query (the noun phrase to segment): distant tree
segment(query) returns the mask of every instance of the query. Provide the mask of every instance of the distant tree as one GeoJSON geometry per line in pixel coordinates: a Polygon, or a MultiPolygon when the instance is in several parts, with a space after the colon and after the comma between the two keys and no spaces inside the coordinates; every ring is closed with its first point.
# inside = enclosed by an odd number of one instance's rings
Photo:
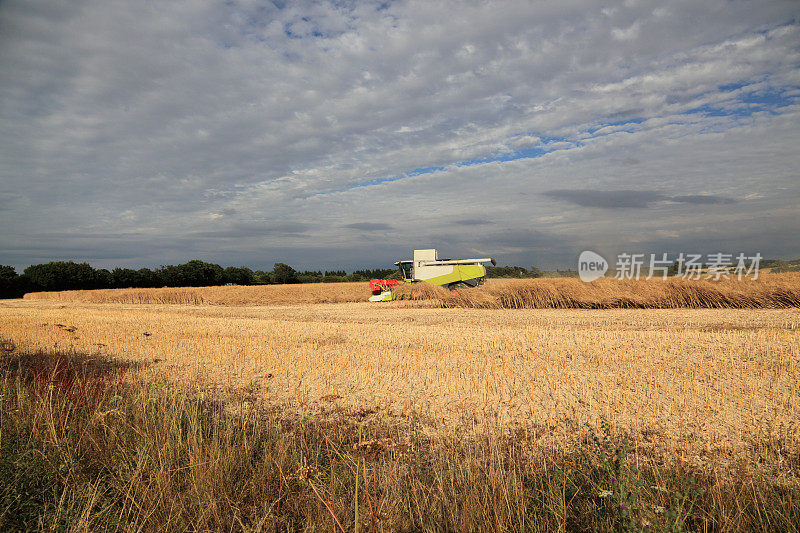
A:
{"type": "Polygon", "coordinates": [[[368,281],[372,279],[385,279],[387,278],[397,271],[397,269],[369,269],[355,270],[352,274],[348,275],[348,281],[368,281]]]}
{"type": "Polygon", "coordinates": [[[22,285],[22,281],[13,266],[0,265],[0,298],[16,298],[20,297],[24,294],[22,285]]]}
{"type": "Polygon", "coordinates": [[[12,266],[0,265],[0,281],[9,281],[14,279],[18,277],[15,268],[12,266]]]}
{"type": "Polygon", "coordinates": [[[164,279],[159,270],[151,270],[147,268],[142,268],[136,271],[136,279],[135,286],[144,288],[149,287],[161,287],[165,286],[164,279]]]}
{"type": "Polygon", "coordinates": [[[113,287],[118,288],[125,288],[140,287],[138,274],[136,270],[125,268],[121,268],[117,267],[112,270],[111,274],[113,287]]]}
{"type": "Polygon", "coordinates": [[[105,269],[95,269],[95,279],[93,288],[101,289],[104,288],[113,288],[113,278],[112,274],[109,270],[105,269]]]}
{"type": "Polygon", "coordinates": [[[254,274],[252,270],[246,267],[235,267],[231,266],[224,269],[223,280],[226,283],[233,283],[237,285],[250,285],[254,283],[254,274]]]}
{"type": "Polygon", "coordinates": [[[305,271],[297,273],[297,278],[299,283],[319,283],[323,281],[323,273],[320,271],[305,271]]]}
{"type": "Polygon", "coordinates": [[[178,267],[184,271],[187,278],[190,282],[188,286],[205,286],[218,285],[224,283],[224,271],[220,265],[208,263],[198,260],[192,260],[178,267]]]}
{"type": "Polygon", "coordinates": [[[159,273],[159,277],[163,280],[165,286],[171,287],[180,286],[185,281],[181,271],[176,265],[163,265],[156,271],[159,273]]]}
{"type": "Polygon", "coordinates": [[[402,281],[402,275],[400,271],[396,269],[391,273],[391,274],[386,276],[385,279],[389,279],[393,280],[402,281]]]}
{"type": "Polygon", "coordinates": [[[278,284],[285,284],[298,283],[297,272],[290,266],[283,263],[275,263],[271,275],[271,282],[278,284]]]}
{"type": "Polygon", "coordinates": [[[321,280],[326,283],[338,282],[342,282],[346,280],[347,273],[343,270],[338,270],[328,271],[326,270],[321,280]]]}
{"type": "Polygon", "coordinates": [[[191,260],[184,264],[163,266],[159,269],[159,273],[165,285],[174,287],[193,286],[209,286],[222,284],[224,279],[224,271],[220,265],[208,263],[200,260],[191,260]]]}
{"type": "Polygon", "coordinates": [[[536,278],[541,277],[545,274],[541,270],[534,266],[530,266],[530,270],[520,266],[502,266],[504,267],[487,266],[486,269],[487,277],[492,278],[536,278]]]}
{"type": "Polygon", "coordinates": [[[516,266],[505,266],[501,267],[489,266],[486,269],[487,277],[494,278],[518,278],[527,277],[527,270],[522,267],[516,266]]]}
{"type": "Polygon", "coordinates": [[[38,290],[53,291],[97,288],[98,279],[95,270],[87,263],[77,263],[69,261],[67,262],[52,262],[44,264],[32,265],[25,269],[23,273],[38,290]]]}
{"type": "Polygon", "coordinates": [[[254,283],[259,284],[267,284],[272,283],[271,272],[266,272],[262,270],[257,270],[253,272],[254,276],[254,283]]]}

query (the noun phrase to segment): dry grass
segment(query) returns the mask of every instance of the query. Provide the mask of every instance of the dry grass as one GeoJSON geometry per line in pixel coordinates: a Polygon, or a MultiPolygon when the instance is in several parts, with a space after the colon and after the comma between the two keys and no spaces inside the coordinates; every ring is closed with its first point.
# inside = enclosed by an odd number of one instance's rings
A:
{"type": "Polygon", "coordinates": [[[791,453],[800,452],[800,312],[796,310],[508,310],[408,308],[405,301],[381,306],[369,303],[262,307],[80,304],[41,300],[16,300],[0,303],[0,335],[26,351],[61,349],[103,354],[122,360],[146,362],[153,378],[200,385],[212,396],[223,390],[250,388],[259,399],[309,414],[331,408],[376,411],[388,416],[421,417],[432,432],[444,429],[522,431],[534,436],[538,445],[565,448],[580,440],[586,427],[597,428],[604,417],[616,432],[630,435],[637,448],[662,456],[679,457],[700,466],[736,458],[757,463],[762,442],[773,442],[791,453]]]}
{"type": "MultiPolygon", "coordinates": [[[[451,291],[426,284],[402,285],[394,291],[400,299],[420,302],[412,305],[447,308],[521,309],[546,308],[568,309],[657,308],[777,308],[800,307],[800,273],[763,274],[759,280],[692,281],[679,279],[629,280],[601,279],[592,283],[584,283],[574,278],[510,280],[490,280],[482,288],[451,291]]],[[[337,283],[294,285],[135,289],[118,289],[29,293],[24,299],[90,303],[223,305],[289,305],[293,304],[363,302],[371,295],[366,283],[337,283]]]]}
{"type": "Polygon", "coordinates": [[[641,453],[630,454],[627,443],[604,432],[584,440],[576,451],[540,447],[536,433],[492,434],[469,440],[460,435],[423,436],[415,419],[388,419],[359,412],[337,411],[324,417],[295,416],[279,409],[243,409],[254,400],[247,389],[221,403],[160,381],[140,380],[139,365],[123,365],[103,357],[57,352],[23,353],[5,343],[0,349],[0,527],[4,531],[428,531],[658,531],[796,531],[800,522],[800,485],[785,483],[787,476],[800,471],[800,458],[789,457],[779,443],[766,443],[759,449],[761,469],[741,468],[733,478],[697,471],[675,461],[643,463],[641,453]]]}

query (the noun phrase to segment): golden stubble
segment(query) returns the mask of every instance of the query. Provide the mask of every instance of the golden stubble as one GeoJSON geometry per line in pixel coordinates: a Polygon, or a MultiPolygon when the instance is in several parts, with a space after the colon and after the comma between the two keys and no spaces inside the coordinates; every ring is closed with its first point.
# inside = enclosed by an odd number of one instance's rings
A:
{"type": "Polygon", "coordinates": [[[731,309],[541,310],[409,308],[415,302],[276,305],[95,304],[26,299],[0,302],[0,337],[11,340],[19,350],[69,349],[145,363],[144,375],[196,387],[211,395],[242,388],[253,390],[259,399],[313,414],[325,409],[375,410],[380,414],[419,417],[430,431],[474,431],[488,428],[531,433],[544,445],[569,447],[604,417],[616,431],[630,435],[637,446],[690,458],[757,456],[759,443],[769,442],[792,454],[800,450],[800,309],[735,310],[731,309]]]}

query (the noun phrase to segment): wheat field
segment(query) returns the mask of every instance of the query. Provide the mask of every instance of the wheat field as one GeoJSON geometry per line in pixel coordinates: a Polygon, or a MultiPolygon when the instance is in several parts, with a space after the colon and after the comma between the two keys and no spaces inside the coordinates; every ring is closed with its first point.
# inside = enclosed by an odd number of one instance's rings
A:
{"type": "MultiPolygon", "coordinates": [[[[42,295],[0,302],[0,335],[21,351],[67,349],[142,363],[145,375],[199,390],[201,395],[219,395],[231,390],[251,390],[254,402],[285,406],[310,415],[336,410],[418,418],[430,432],[523,431],[543,447],[566,449],[582,437],[585,428],[596,428],[606,419],[616,433],[630,435],[637,449],[698,464],[743,458],[757,464],[759,444],[767,441],[795,455],[800,449],[800,309],[492,309],[438,308],[439,302],[418,301],[264,305],[237,304],[253,294],[242,287],[221,288],[173,290],[175,294],[201,293],[206,305],[123,303],[91,303],[91,298],[114,302],[111,292],[42,295]]],[[[282,301],[304,301],[323,285],[255,288],[282,301]]],[[[333,287],[341,297],[364,291],[364,283],[333,287]]],[[[323,293],[322,301],[330,301],[333,293],[323,293]]]]}

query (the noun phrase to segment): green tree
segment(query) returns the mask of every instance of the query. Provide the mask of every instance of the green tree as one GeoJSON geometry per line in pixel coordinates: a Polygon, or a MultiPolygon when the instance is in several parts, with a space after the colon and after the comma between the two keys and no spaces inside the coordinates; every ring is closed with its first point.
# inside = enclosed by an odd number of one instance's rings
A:
{"type": "Polygon", "coordinates": [[[4,281],[8,280],[9,281],[15,279],[18,275],[14,267],[4,265],[0,265],[0,281],[4,281]]]}
{"type": "Polygon", "coordinates": [[[200,260],[191,260],[186,263],[178,265],[171,265],[163,266],[159,269],[159,273],[165,285],[174,287],[195,286],[209,286],[222,284],[224,280],[224,271],[220,265],[208,263],[200,260]]]}
{"type": "Polygon", "coordinates": [[[95,275],[94,288],[113,288],[113,278],[112,274],[109,270],[105,269],[95,269],[95,275]]]}
{"type": "Polygon", "coordinates": [[[323,275],[321,271],[305,271],[297,273],[297,278],[299,283],[319,283],[323,281],[323,275]]]}
{"type": "Polygon", "coordinates": [[[489,266],[486,269],[487,277],[492,278],[526,278],[533,277],[530,272],[523,267],[517,266],[505,266],[501,267],[489,266]]]}
{"type": "Polygon", "coordinates": [[[142,268],[136,271],[136,287],[162,287],[166,285],[161,274],[158,270],[151,270],[146,268],[142,268]]]}
{"type": "Polygon", "coordinates": [[[254,283],[259,284],[267,284],[272,283],[271,272],[266,272],[262,270],[257,270],[253,272],[254,276],[254,283]]]}
{"type": "Polygon", "coordinates": [[[235,267],[231,266],[224,269],[223,279],[225,283],[232,283],[238,285],[251,285],[254,281],[254,274],[252,270],[246,267],[235,267]]]}
{"type": "Polygon", "coordinates": [[[13,266],[0,265],[0,298],[16,298],[21,297],[24,293],[22,289],[22,281],[13,266]]]}
{"type": "Polygon", "coordinates": [[[43,264],[32,265],[25,269],[23,273],[38,290],[52,291],[86,289],[93,289],[97,287],[99,281],[95,270],[87,263],[77,263],[69,261],[67,262],[51,262],[43,264]]]}
{"type": "Polygon", "coordinates": [[[141,285],[138,284],[139,278],[137,271],[132,269],[117,267],[112,270],[111,274],[113,287],[118,288],[127,288],[138,287],[141,285]]]}
{"type": "Polygon", "coordinates": [[[283,263],[275,263],[271,275],[271,282],[278,284],[285,284],[298,283],[297,273],[292,267],[283,263]]]}

